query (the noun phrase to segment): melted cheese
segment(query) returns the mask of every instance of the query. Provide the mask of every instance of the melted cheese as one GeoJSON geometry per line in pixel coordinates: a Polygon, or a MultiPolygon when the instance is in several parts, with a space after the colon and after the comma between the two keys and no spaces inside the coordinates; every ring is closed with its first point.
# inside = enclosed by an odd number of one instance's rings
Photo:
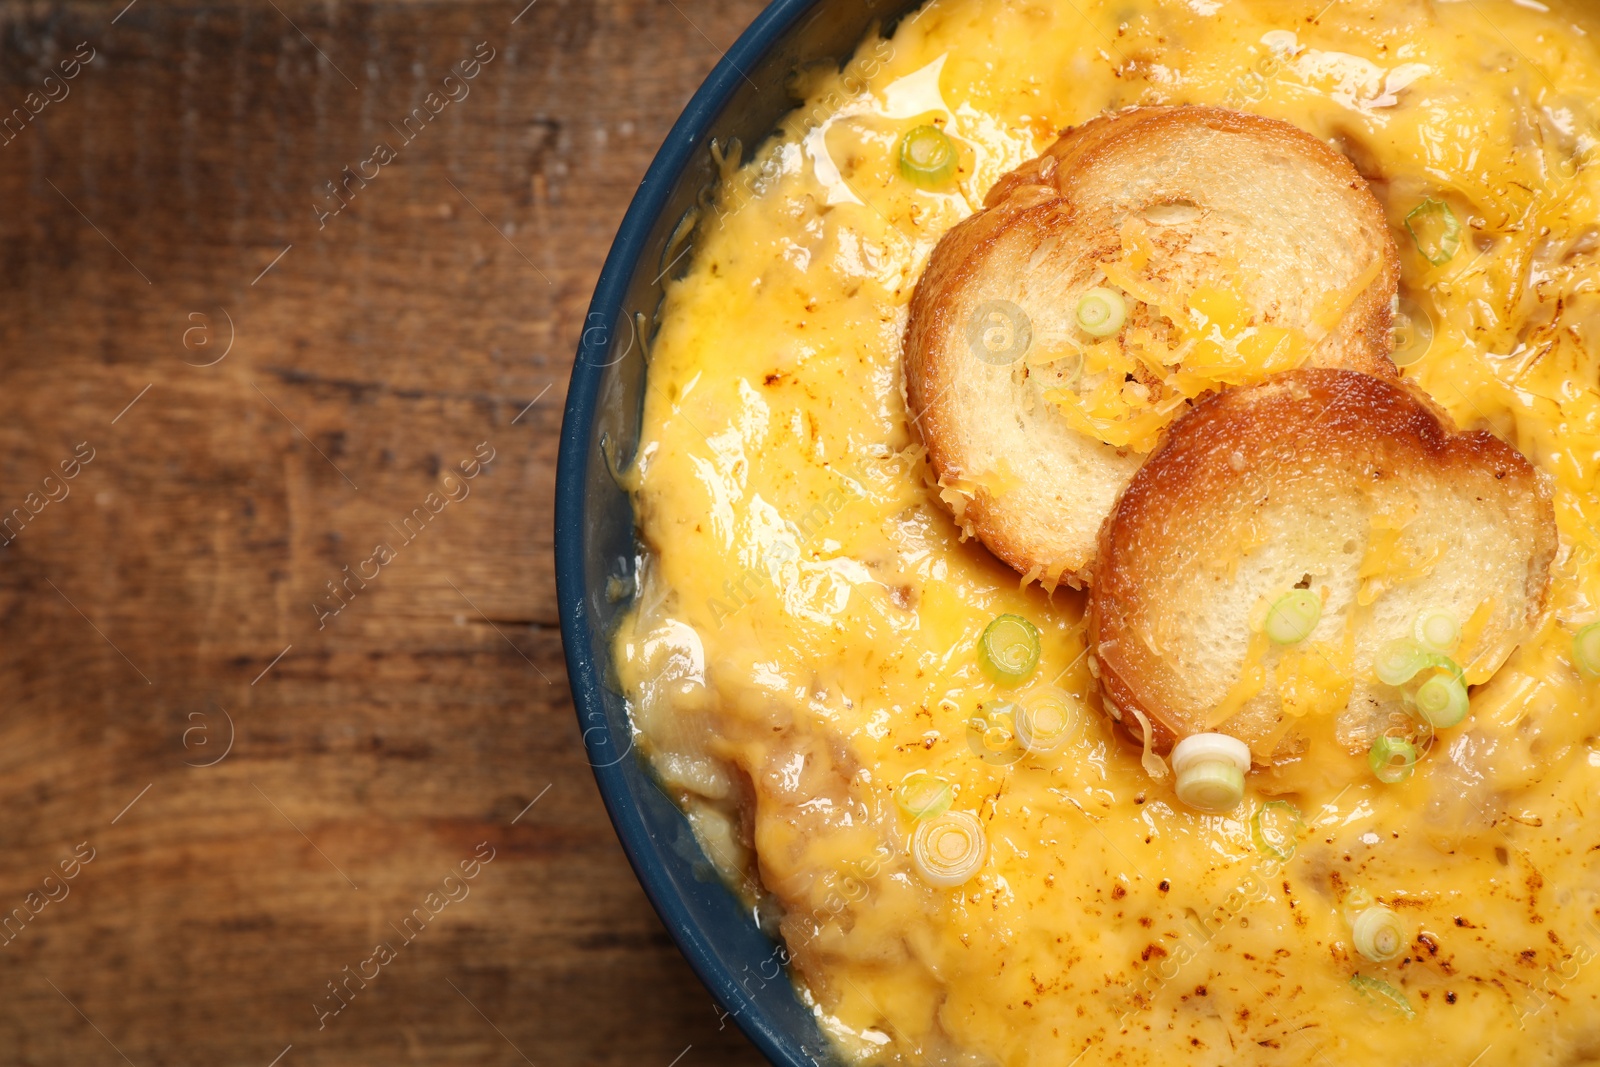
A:
{"type": "MultiPolygon", "coordinates": [[[[700,226],[691,269],[671,285],[651,348],[641,447],[629,478],[647,551],[637,605],[616,638],[616,662],[642,744],[663,782],[689,809],[708,855],[787,940],[795,981],[847,1059],[982,1065],[1101,1063],[1577,1064],[1600,1057],[1600,831],[1586,822],[1600,785],[1596,683],[1580,681],[1569,660],[1571,632],[1596,617],[1600,586],[1600,353],[1600,58],[1587,14],[1514,2],[1122,0],[936,0],[837,73],[814,74],[780,136],[736,166],[700,226]],[[1381,786],[1358,760],[1330,762],[1325,781],[1290,797],[1305,823],[1287,861],[1257,847],[1253,816],[1275,817],[1256,789],[1226,818],[1189,812],[1141,768],[1141,747],[1114,733],[1085,664],[1081,597],[1029,587],[963,535],[925,478],[901,396],[897,364],[908,299],[928,252],[1002,174],[1046,148],[1058,130],[1122,105],[1219,103],[1289,120],[1343,148],[1372,180],[1402,247],[1404,293],[1433,323],[1431,348],[1406,371],[1463,425],[1494,428],[1552,476],[1562,541],[1549,620],[1520,651],[1484,650],[1470,719],[1436,739],[1407,783],[1381,786]],[[940,776],[986,830],[989,859],[959,890],[924,885],[906,859],[912,822],[895,803],[895,787],[916,771],[940,776]],[[1058,750],[1034,756],[973,731],[979,705],[1053,686],[1084,704],[1058,750]],[[1028,616],[1041,630],[1041,667],[1021,692],[1001,690],[980,668],[975,647],[986,622],[1004,611],[1028,616]],[[958,186],[928,193],[898,179],[892,156],[905,129],[938,123],[962,153],[958,186]],[[1396,909],[1412,942],[1400,960],[1374,965],[1352,949],[1349,904],[1363,893],[1396,909]],[[1434,266],[1410,244],[1404,216],[1426,198],[1448,203],[1463,225],[1458,254],[1434,266]]],[[[1293,663],[1295,700],[1312,719],[1346,679],[1306,657],[1293,663]]],[[[1388,582],[1427,560],[1396,548],[1368,578],[1388,582]]],[[[1202,297],[1223,338],[1237,335],[1224,294],[1202,297]]],[[[1293,358],[1292,338],[1263,340],[1261,358],[1293,358]]],[[[787,979],[773,968],[743,976],[747,989],[787,979]]]]}

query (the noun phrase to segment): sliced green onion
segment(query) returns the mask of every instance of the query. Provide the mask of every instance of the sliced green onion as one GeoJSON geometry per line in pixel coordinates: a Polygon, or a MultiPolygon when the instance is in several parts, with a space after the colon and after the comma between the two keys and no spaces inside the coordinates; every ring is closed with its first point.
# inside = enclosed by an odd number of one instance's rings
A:
{"type": "Polygon", "coordinates": [[[1465,685],[1459,677],[1445,674],[1437,674],[1422,684],[1418,689],[1413,699],[1418,712],[1432,726],[1439,729],[1451,727],[1463,720],[1469,711],[1470,701],[1465,685]]]}
{"type": "Polygon", "coordinates": [[[1379,649],[1374,664],[1375,674],[1384,683],[1393,686],[1400,686],[1408,682],[1427,665],[1429,652],[1411,638],[1399,638],[1388,642],[1379,649]]]}
{"type": "Polygon", "coordinates": [[[1321,598],[1315,593],[1306,589],[1295,589],[1281,597],[1271,606],[1264,621],[1263,630],[1275,644],[1285,645],[1298,643],[1309,637],[1320,619],[1322,608],[1321,598]]]}
{"type": "Polygon", "coordinates": [[[924,125],[912,128],[901,141],[899,164],[903,176],[919,187],[930,188],[945,185],[957,173],[958,153],[951,139],[935,126],[924,125]]]}
{"type": "Polygon", "coordinates": [[[1120,330],[1126,319],[1127,306],[1123,296],[1112,288],[1096,287],[1087,291],[1080,299],[1075,312],[1078,325],[1087,333],[1096,337],[1108,337],[1120,330]]]}
{"type": "Polygon", "coordinates": [[[1405,994],[1386,981],[1358,974],[1352,976],[1350,984],[1361,996],[1380,1007],[1396,1012],[1409,1020],[1415,1018],[1416,1013],[1405,994]]]}
{"type": "Polygon", "coordinates": [[[1405,947],[1408,939],[1397,915],[1390,908],[1380,905],[1375,905],[1367,908],[1358,915],[1352,925],[1352,934],[1354,945],[1359,953],[1370,960],[1381,963],[1389,961],[1399,955],[1405,947]]]}
{"type": "Polygon", "coordinates": [[[1434,266],[1441,266],[1449,262],[1458,251],[1461,240],[1461,226],[1450,206],[1442,201],[1426,199],[1405,217],[1405,226],[1412,237],[1420,254],[1434,266]]]}
{"type": "Polygon", "coordinates": [[[1371,894],[1363,887],[1357,885],[1351,887],[1347,892],[1342,903],[1341,912],[1347,922],[1353,924],[1359,915],[1374,905],[1375,901],[1371,894]]]}
{"type": "Polygon", "coordinates": [[[1416,746],[1403,739],[1380,736],[1369,751],[1368,762],[1375,777],[1386,784],[1395,784],[1411,777],[1417,758],[1416,746]]]}
{"type": "Polygon", "coordinates": [[[1285,862],[1292,858],[1296,850],[1298,838],[1305,832],[1305,824],[1298,809],[1290,801],[1274,800],[1265,804],[1252,817],[1252,838],[1257,849],[1268,858],[1285,862]]]}
{"type": "Polygon", "coordinates": [[[1374,663],[1374,670],[1381,682],[1393,686],[1406,685],[1422,671],[1430,668],[1440,672],[1424,681],[1409,699],[1423,719],[1433,728],[1447,728],[1460,722],[1469,711],[1469,700],[1462,668],[1453,660],[1409,638],[1400,638],[1388,642],[1380,648],[1374,663]]]}
{"type": "Polygon", "coordinates": [[[979,641],[980,657],[987,668],[1003,682],[1015,684],[1026,679],[1036,668],[1041,650],[1038,629],[1026,619],[1013,614],[1004,614],[994,619],[985,629],[979,641]]]}
{"type": "Polygon", "coordinates": [[[1014,716],[1014,724],[1017,740],[1029,753],[1040,754],[1051,752],[1060,747],[1077,723],[1078,711],[1076,700],[1063,691],[1054,687],[1047,687],[1040,691],[1030,694],[1020,702],[1014,716]]]}
{"type": "Polygon", "coordinates": [[[1428,667],[1444,672],[1456,681],[1465,685],[1465,677],[1463,668],[1448,656],[1430,653],[1428,659],[1428,667]]]}
{"type": "Polygon", "coordinates": [[[1176,790],[1179,799],[1188,806],[1203,812],[1218,814],[1229,812],[1238,806],[1244,794],[1244,781],[1242,772],[1235,766],[1221,761],[1208,761],[1196,765],[1178,779],[1176,790]]]}
{"type": "Polygon", "coordinates": [[[1173,748],[1170,759],[1176,778],[1176,794],[1183,803],[1202,812],[1221,814],[1235,809],[1244,795],[1244,773],[1249,770],[1251,761],[1248,745],[1229,735],[1218,733],[1200,733],[1184,738],[1173,748]]]}
{"type": "Polygon", "coordinates": [[[1449,654],[1454,652],[1461,637],[1461,627],[1455,615],[1444,609],[1427,609],[1420,613],[1415,623],[1415,636],[1417,641],[1426,648],[1439,653],[1449,654]]]}
{"type": "Polygon", "coordinates": [[[915,820],[934,818],[947,811],[953,801],[953,789],[947,780],[918,769],[905,777],[896,790],[896,801],[901,810],[915,820]]]}
{"type": "Polygon", "coordinates": [[[982,867],[986,854],[986,837],[980,821],[970,812],[961,811],[947,813],[922,823],[914,834],[911,849],[912,864],[925,882],[940,887],[952,887],[964,884],[982,867]]]}
{"type": "Polygon", "coordinates": [[[1573,657],[1580,671],[1590,677],[1600,676],[1600,622],[1586,625],[1575,634],[1572,644],[1573,657]]]}

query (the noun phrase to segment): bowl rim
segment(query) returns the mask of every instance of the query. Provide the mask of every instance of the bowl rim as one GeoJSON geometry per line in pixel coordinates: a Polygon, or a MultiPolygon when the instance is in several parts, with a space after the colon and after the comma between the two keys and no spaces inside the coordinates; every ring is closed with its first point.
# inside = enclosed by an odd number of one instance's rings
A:
{"type": "MultiPolygon", "coordinates": [[[[772,0],[724,54],[683,109],[648,168],[620,224],[597,281],[585,318],[563,415],[555,483],[554,546],[558,608],[568,679],[580,725],[603,720],[602,667],[590,653],[592,619],[586,605],[585,561],[586,477],[604,359],[631,282],[654,227],[702,140],[757,62],[822,0],[772,0]]],[[[747,997],[665,874],[648,854],[649,832],[641,813],[628,803],[622,761],[614,758],[606,730],[584,729],[582,740],[608,815],[638,881],[690,967],[760,1052],[780,1067],[816,1067],[816,1061],[773,1028],[747,997]]]]}

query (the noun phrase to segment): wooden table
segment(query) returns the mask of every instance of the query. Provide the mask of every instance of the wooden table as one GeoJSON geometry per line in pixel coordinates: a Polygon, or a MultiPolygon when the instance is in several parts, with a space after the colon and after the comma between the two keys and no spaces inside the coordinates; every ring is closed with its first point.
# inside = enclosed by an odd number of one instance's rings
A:
{"type": "Polygon", "coordinates": [[[671,120],[762,0],[528,0],[100,4],[9,0],[0,6],[0,107],[18,108],[0,143],[0,541],[0,801],[0,1065],[622,1064],[655,1067],[760,1062],[687,969],[639,890],[608,824],[583,755],[562,665],[551,553],[552,490],[562,401],[584,309],[614,229],[671,120]]]}

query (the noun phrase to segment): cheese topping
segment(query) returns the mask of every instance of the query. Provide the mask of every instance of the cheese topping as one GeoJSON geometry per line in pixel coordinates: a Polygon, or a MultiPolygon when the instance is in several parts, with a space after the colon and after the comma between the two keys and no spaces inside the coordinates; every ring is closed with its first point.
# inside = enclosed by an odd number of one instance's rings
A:
{"type": "MultiPolygon", "coordinates": [[[[669,286],[651,351],[640,448],[627,477],[646,550],[635,608],[615,638],[617,673],[658,780],[685,805],[709,858],[785,940],[795,982],[846,1059],[969,1064],[1580,1064],[1600,1050],[1600,831],[1587,817],[1600,802],[1600,689],[1573,665],[1572,634],[1600,616],[1600,165],[1600,21],[1576,8],[1528,1],[935,0],[838,70],[811,71],[779,136],[749,156],[726,155],[723,186],[698,225],[692,266],[669,286]],[[1046,149],[1060,129],[1124,105],[1219,103],[1290,121],[1337,146],[1371,181],[1401,247],[1405,304],[1424,341],[1404,370],[1463,426],[1493,428],[1552,477],[1561,540],[1549,619],[1522,649],[1478,648],[1493,602],[1460,617],[1473,712],[1463,725],[1419,741],[1414,773],[1386,785],[1353,759],[1273,800],[1253,774],[1239,808],[1219,816],[1189,810],[1141,767],[1142,747],[1112,733],[1087,665],[1080,594],[1029,587],[960,532],[928,483],[899,389],[900,344],[912,289],[933,245],[1007,172],[1046,149]],[[959,811],[981,830],[982,866],[958,885],[920,878],[911,851],[920,824],[959,811]],[[1009,612],[1037,626],[1042,654],[1027,691],[1006,690],[982,667],[976,648],[986,625],[1009,612]],[[1360,954],[1343,904],[1356,889],[1397,916],[1407,942],[1381,963],[1360,954]],[[949,137],[959,164],[948,184],[923,188],[899,171],[901,139],[921,126],[949,137]],[[978,709],[1004,698],[1030,723],[1032,694],[1069,708],[1058,743],[1029,746],[978,709]],[[901,785],[919,772],[936,786],[907,804],[901,785]]],[[[1162,423],[1124,383],[1135,365],[1176,398],[1227,382],[1241,359],[1292,366],[1310,338],[1255,332],[1227,291],[1140,294],[1142,234],[1131,230],[1106,280],[1133,301],[1154,299],[1175,330],[1114,343],[1041,337],[1027,364],[1083,361],[1056,401],[1106,440],[1151,441],[1162,423]]],[[[1344,649],[1313,636],[1271,667],[1295,723],[1320,724],[1360,669],[1344,649]]],[[[1368,591],[1408,581],[1434,561],[1398,520],[1373,530],[1361,568],[1368,591]]],[[[791,977],[750,971],[746,989],[791,977]]],[[[1232,700],[1264,681],[1247,669],[1232,700]]]]}

